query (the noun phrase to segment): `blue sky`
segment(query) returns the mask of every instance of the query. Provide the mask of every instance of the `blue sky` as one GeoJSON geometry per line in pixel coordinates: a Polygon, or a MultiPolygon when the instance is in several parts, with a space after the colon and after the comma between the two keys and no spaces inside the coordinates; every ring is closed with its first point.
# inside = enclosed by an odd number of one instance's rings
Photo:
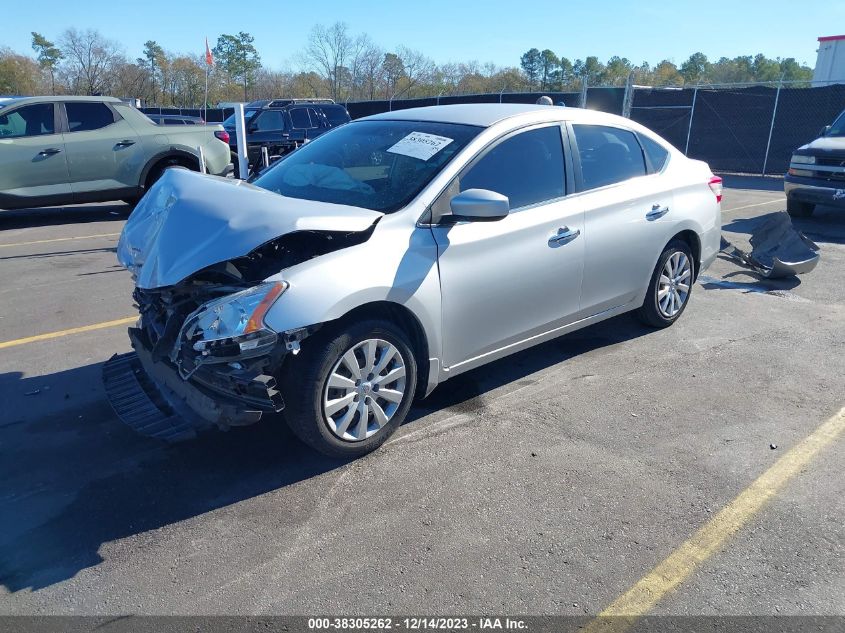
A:
{"type": "Polygon", "coordinates": [[[147,0],[83,0],[75,2],[48,0],[38,3],[38,11],[9,11],[4,14],[0,45],[30,53],[30,31],[37,31],[54,41],[66,27],[93,28],[119,43],[131,58],[139,57],[145,40],[154,39],[169,51],[202,53],[206,36],[213,47],[218,35],[243,30],[253,34],[264,65],[276,69],[298,69],[297,54],[304,46],[312,24],[345,21],[353,32],[367,32],[375,42],[388,49],[401,44],[421,50],[437,62],[477,60],[504,66],[518,65],[520,55],[530,47],[547,48],[572,60],[595,54],[603,61],[615,53],[637,63],[647,61],[653,64],[665,58],[679,64],[699,49],[713,59],[761,52],[770,57],[793,57],[814,67],[818,36],[836,35],[845,30],[845,3],[840,0],[741,0],[725,1],[652,0],[508,1],[426,0],[399,2],[363,0],[292,1],[288,0],[229,1],[147,0]]]}

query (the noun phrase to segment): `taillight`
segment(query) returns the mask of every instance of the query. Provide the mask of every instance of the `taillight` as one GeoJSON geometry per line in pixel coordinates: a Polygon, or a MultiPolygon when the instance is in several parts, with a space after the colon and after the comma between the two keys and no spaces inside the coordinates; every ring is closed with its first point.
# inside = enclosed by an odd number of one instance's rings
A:
{"type": "Polygon", "coordinates": [[[716,176],[712,176],[709,181],[709,186],[716,197],[717,202],[721,203],[722,199],[723,182],[721,177],[716,176]]]}
{"type": "Polygon", "coordinates": [[[224,130],[218,130],[214,132],[214,136],[220,140],[228,144],[230,139],[230,136],[228,132],[224,130]]]}

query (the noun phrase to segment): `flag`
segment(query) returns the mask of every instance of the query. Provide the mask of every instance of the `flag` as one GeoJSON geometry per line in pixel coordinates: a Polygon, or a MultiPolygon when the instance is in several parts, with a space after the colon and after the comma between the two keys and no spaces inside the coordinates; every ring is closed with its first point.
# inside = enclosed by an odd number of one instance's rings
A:
{"type": "Polygon", "coordinates": [[[214,60],[211,49],[209,47],[207,37],[205,43],[206,47],[205,58],[206,64],[210,67],[214,65],[214,60]]]}

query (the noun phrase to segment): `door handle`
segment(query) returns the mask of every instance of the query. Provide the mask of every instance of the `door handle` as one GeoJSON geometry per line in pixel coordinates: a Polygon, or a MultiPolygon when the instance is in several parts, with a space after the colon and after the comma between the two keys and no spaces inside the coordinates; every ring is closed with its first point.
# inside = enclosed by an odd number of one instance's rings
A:
{"type": "Polygon", "coordinates": [[[570,242],[580,235],[580,229],[571,230],[567,227],[563,227],[559,229],[557,234],[550,237],[548,243],[552,246],[559,246],[570,242]]]}
{"type": "Polygon", "coordinates": [[[658,204],[654,204],[651,211],[646,214],[646,218],[649,220],[657,219],[668,213],[669,209],[667,206],[662,206],[658,204]]]}
{"type": "Polygon", "coordinates": [[[59,148],[48,148],[39,152],[39,155],[43,156],[47,156],[57,154],[63,151],[59,148]]]}
{"type": "Polygon", "coordinates": [[[126,139],[121,141],[116,144],[117,147],[127,147],[135,144],[135,140],[133,140],[126,139]]]}

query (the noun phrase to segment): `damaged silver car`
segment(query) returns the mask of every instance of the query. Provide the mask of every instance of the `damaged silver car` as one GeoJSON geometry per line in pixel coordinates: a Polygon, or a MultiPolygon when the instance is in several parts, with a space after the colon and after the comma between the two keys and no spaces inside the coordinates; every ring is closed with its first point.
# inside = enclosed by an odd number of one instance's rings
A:
{"type": "Polygon", "coordinates": [[[129,332],[135,353],[115,357],[103,367],[106,390],[119,417],[144,434],[171,439],[187,438],[204,426],[228,427],[248,424],[283,410],[285,420],[303,441],[332,456],[358,456],[377,448],[400,426],[414,400],[455,375],[562,334],[633,309],[651,326],[666,327],[679,318],[689,302],[695,277],[714,260],[719,250],[721,182],[704,163],[689,159],[647,129],[623,118],[580,109],[514,105],[458,105],[404,110],[369,117],[335,129],[283,159],[250,184],[171,169],[146,195],[128,220],[118,246],[118,260],[133,273],[140,320],[129,332]]]}

